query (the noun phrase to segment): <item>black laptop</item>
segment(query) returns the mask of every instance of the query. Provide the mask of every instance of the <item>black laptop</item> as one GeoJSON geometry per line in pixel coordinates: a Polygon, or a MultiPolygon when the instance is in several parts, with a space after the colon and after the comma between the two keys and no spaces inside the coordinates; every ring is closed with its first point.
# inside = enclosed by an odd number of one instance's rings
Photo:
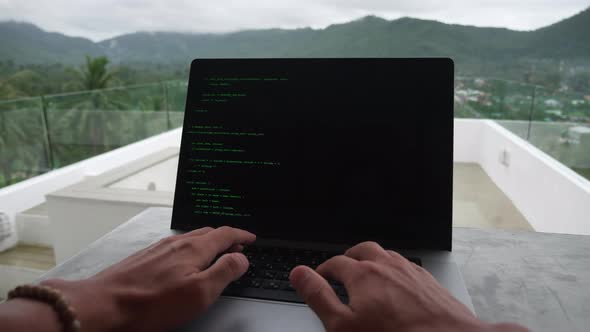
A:
{"type": "MultiPolygon", "coordinates": [[[[199,59],[192,61],[174,201],[172,228],[187,231],[206,226],[216,227],[226,225],[242,228],[257,234],[258,241],[244,250],[252,265],[246,275],[228,287],[222,302],[251,299],[269,304],[302,302],[288,282],[289,270],[301,263],[313,267],[353,245],[366,240],[376,241],[386,248],[396,250],[427,269],[462,301],[471,307],[462,279],[451,257],[452,211],[453,109],[454,66],[452,60],[445,58],[404,59],[380,58],[316,59],[199,59]]],[[[341,285],[332,284],[342,301],[347,301],[346,291],[341,285]]],[[[268,308],[260,310],[263,319],[268,308]]]]}

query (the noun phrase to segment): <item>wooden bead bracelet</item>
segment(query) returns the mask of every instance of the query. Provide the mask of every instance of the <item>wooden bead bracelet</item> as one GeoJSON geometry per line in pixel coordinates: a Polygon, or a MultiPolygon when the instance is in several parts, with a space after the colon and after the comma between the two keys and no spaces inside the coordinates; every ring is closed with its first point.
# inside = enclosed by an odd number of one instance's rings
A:
{"type": "Polygon", "coordinates": [[[67,304],[63,296],[59,291],[46,286],[36,285],[23,285],[15,288],[8,293],[8,300],[18,298],[24,298],[39,301],[48,304],[56,313],[63,328],[63,332],[81,332],[81,327],[80,323],[77,319],[74,309],[67,304]]]}

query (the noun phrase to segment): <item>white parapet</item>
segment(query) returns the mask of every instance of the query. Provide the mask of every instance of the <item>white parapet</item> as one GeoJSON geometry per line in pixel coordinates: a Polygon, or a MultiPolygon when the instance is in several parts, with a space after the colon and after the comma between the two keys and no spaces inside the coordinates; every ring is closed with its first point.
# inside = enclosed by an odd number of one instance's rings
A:
{"type": "MultiPolygon", "coordinates": [[[[16,214],[43,203],[47,194],[79,182],[88,176],[94,176],[125,165],[129,163],[142,158],[156,151],[170,147],[179,147],[182,128],[178,128],[120,148],[70,165],[18,183],[4,188],[0,189],[0,212],[7,214],[10,221],[14,226],[16,214]]],[[[17,227],[22,230],[22,227],[17,227]]]]}
{"type": "Polygon", "coordinates": [[[579,234],[590,235],[590,182],[569,168],[495,122],[490,120],[455,119],[454,160],[458,162],[474,162],[480,165],[495,183],[515,205],[535,230],[542,232],[579,234]]]}
{"type": "Polygon", "coordinates": [[[165,207],[172,207],[174,181],[176,177],[176,168],[172,169],[179,152],[179,147],[172,147],[157,151],[127,164],[96,176],[87,178],[75,184],[51,193],[47,195],[47,202],[56,261],[60,263],[77,253],[102,236],[148,207],[160,206],[165,207]],[[150,184],[159,183],[154,186],[154,190],[150,189],[150,184]]]}

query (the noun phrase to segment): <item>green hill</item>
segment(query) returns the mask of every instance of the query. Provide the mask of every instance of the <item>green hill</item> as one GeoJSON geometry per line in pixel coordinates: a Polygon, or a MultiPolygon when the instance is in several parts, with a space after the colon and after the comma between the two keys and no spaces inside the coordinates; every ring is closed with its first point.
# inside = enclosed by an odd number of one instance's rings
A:
{"type": "Polygon", "coordinates": [[[589,8],[574,16],[549,26],[537,30],[531,33],[530,43],[528,45],[531,50],[530,56],[536,56],[557,58],[566,57],[564,58],[590,57],[590,8],[589,8]]]}
{"type": "Polygon", "coordinates": [[[40,29],[33,24],[8,21],[10,22],[0,22],[0,60],[10,60],[20,64],[43,63],[83,63],[85,55],[97,55],[102,53],[101,47],[88,39],[71,37],[58,33],[47,32],[40,29]]]}
{"type": "Polygon", "coordinates": [[[81,38],[74,38],[55,33],[48,33],[30,24],[10,22],[0,23],[0,60],[11,60],[17,63],[59,63],[70,64],[82,62],[84,55],[106,55],[116,63],[157,63],[164,64],[187,63],[193,58],[202,57],[353,57],[373,56],[377,57],[420,56],[450,56],[466,68],[471,64],[476,65],[514,63],[524,59],[551,60],[590,59],[590,8],[578,14],[555,24],[533,31],[516,31],[500,28],[485,28],[446,24],[434,21],[405,18],[390,21],[373,16],[368,16],[348,23],[331,25],[324,29],[307,29],[284,30],[280,29],[254,30],[223,34],[194,34],[163,32],[141,32],[124,35],[97,43],[81,38]]]}
{"type": "Polygon", "coordinates": [[[343,24],[332,25],[324,29],[317,30],[309,29],[285,30],[280,29],[247,31],[228,34],[217,34],[137,33],[114,38],[100,43],[108,54],[117,61],[162,62],[187,62],[196,57],[334,57],[375,56],[379,57],[392,56],[451,56],[457,59],[469,60],[479,58],[509,59],[524,53],[530,33],[493,28],[481,28],[446,24],[438,22],[406,18],[390,21],[372,16],[343,24]]]}

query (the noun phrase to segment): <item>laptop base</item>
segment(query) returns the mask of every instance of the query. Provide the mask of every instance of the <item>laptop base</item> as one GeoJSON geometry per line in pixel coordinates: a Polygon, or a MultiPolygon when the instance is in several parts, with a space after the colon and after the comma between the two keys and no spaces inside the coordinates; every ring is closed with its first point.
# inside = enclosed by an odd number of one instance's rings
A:
{"type": "MultiPolygon", "coordinates": [[[[206,313],[180,329],[176,332],[194,332],[198,331],[219,332],[273,332],[278,331],[285,332],[296,331],[319,332],[325,330],[321,322],[316,315],[307,305],[289,302],[270,301],[250,298],[222,296],[206,313]]],[[[455,297],[473,312],[473,306],[458,267],[452,257],[452,253],[446,252],[415,252],[409,251],[404,254],[420,258],[424,267],[455,297]]]]}

